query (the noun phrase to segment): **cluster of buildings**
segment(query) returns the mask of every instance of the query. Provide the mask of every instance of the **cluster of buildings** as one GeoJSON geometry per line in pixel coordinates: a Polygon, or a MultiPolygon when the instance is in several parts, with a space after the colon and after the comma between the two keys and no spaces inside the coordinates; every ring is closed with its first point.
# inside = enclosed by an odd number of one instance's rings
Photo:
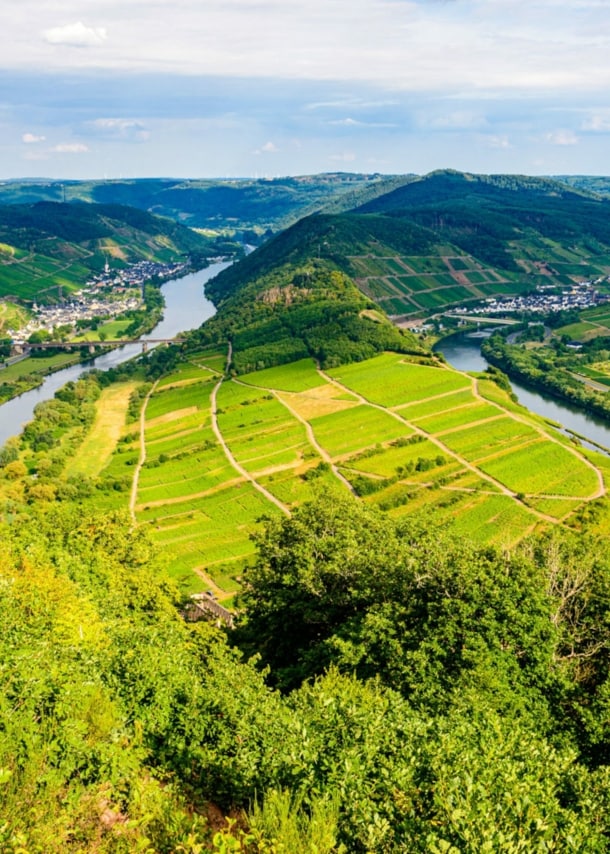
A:
{"type": "Polygon", "coordinates": [[[57,304],[48,306],[33,305],[33,316],[26,326],[18,330],[8,330],[7,334],[17,346],[24,344],[34,332],[45,331],[51,334],[59,327],[66,326],[76,327],[77,321],[114,318],[128,311],[143,308],[143,286],[156,277],[168,279],[184,275],[189,269],[188,262],[165,264],[147,261],[141,261],[122,269],[112,270],[107,260],[104,270],[87,281],[84,287],[69,299],[57,304]],[[138,289],[137,295],[133,293],[134,289],[138,289]]]}
{"type": "Polygon", "coordinates": [[[101,273],[95,275],[86,282],[81,294],[91,293],[102,289],[111,288],[116,292],[137,287],[141,289],[147,283],[156,278],[168,279],[184,275],[189,269],[189,262],[162,263],[147,261],[141,261],[122,269],[112,269],[107,260],[104,269],[101,273]]]}
{"type": "Polygon", "coordinates": [[[92,320],[96,318],[111,318],[116,317],[129,310],[141,308],[143,302],[139,296],[118,300],[91,299],[85,300],[78,298],[65,302],[61,305],[49,306],[33,306],[34,316],[27,325],[18,330],[8,330],[8,335],[16,346],[25,343],[34,332],[45,331],[52,333],[57,328],[63,326],[75,327],[78,320],[92,320]]]}
{"type": "Polygon", "coordinates": [[[533,294],[502,299],[488,299],[485,304],[477,307],[465,307],[449,310],[447,314],[465,316],[496,315],[525,312],[543,314],[573,310],[581,310],[599,305],[610,301],[610,296],[599,292],[597,286],[606,281],[610,281],[610,277],[602,277],[594,280],[579,282],[557,293],[555,287],[541,287],[533,294]]]}

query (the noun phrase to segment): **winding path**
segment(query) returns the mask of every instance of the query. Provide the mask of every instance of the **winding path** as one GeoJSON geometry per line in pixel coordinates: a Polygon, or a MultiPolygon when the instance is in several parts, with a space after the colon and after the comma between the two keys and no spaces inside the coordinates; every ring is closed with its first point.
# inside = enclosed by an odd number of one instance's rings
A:
{"type": "MultiPolygon", "coordinates": [[[[545,521],[557,524],[557,518],[536,510],[518,499],[517,493],[507,488],[504,484],[482,471],[473,464],[453,451],[436,437],[422,429],[413,423],[408,421],[397,412],[372,402],[363,396],[331,377],[318,367],[318,373],[328,382],[345,391],[354,395],[364,404],[389,414],[417,434],[429,440],[445,453],[454,459],[464,467],[482,479],[492,484],[503,494],[524,507],[532,514],[545,521]]],[[[581,501],[588,500],[581,497],[581,501]]]]}
{"type": "MultiPolygon", "coordinates": [[[[217,440],[222,448],[225,455],[231,466],[269,501],[279,508],[285,515],[290,516],[290,511],[288,507],[260,484],[251,474],[238,463],[229,448],[223,436],[218,424],[217,413],[217,393],[225,378],[223,375],[219,380],[214,387],[210,397],[211,407],[211,425],[217,440]]],[[[232,351],[231,346],[231,342],[229,342],[227,361],[227,366],[230,364],[232,351]]]]}
{"type": "Polygon", "coordinates": [[[139,425],[139,435],[140,453],[134,474],[132,484],[129,509],[133,522],[137,522],[135,511],[140,472],[142,467],[146,460],[145,426],[146,418],[146,409],[151,396],[156,389],[159,381],[157,380],[148,393],[142,405],[140,414],[139,425]]]}
{"type": "MultiPolygon", "coordinates": [[[[341,474],[330,455],[317,441],[311,424],[289,405],[289,404],[276,390],[265,387],[258,386],[251,383],[245,383],[234,379],[233,381],[242,386],[266,391],[272,393],[277,400],[289,411],[292,416],[302,424],[305,428],[307,436],[309,442],[319,455],[330,467],[335,477],[351,492],[355,495],[357,494],[351,483],[341,474]]],[[[292,466],[284,466],[285,470],[292,466]]]]}
{"type": "MultiPolygon", "coordinates": [[[[513,411],[510,412],[496,402],[490,401],[483,397],[480,392],[478,386],[478,380],[472,376],[472,395],[480,401],[494,406],[502,413],[508,415],[517,421],[530,427],[538,433],[543,438],[560,446],[574,456],[583,464],[595,473],[598,483],[598,488],[594,493],[587,497],[577,496],[573,497],[585,501],[590,501],[603,497],[606,493],[606,489],[602,472],[582,454],[576,449],[566,444],[553,436],[537,424],[513,411]]],[[[567,499],[573,496],[563,496],[567,499]]]]}

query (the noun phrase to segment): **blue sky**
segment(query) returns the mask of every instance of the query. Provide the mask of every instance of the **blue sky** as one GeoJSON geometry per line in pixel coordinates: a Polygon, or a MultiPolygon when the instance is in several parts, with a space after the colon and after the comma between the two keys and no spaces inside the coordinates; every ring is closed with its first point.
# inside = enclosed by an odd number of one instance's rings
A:
{"type": "Polygon", "coordinates": [[[421,173],[447,167],[477,172],[610,174],[610,0],[208,0],[2,0],[5,14],[0,55],[0,178],[43,176],[65,178],[272,176],[330,171],[421,173]]]}

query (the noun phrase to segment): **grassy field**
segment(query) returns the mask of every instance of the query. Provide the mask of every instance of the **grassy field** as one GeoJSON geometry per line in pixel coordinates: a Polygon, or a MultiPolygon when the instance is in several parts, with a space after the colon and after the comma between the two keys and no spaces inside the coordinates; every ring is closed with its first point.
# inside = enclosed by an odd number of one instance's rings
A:
{"type": "Polygon", "coordinates": [[[78,364],[80,360],[80,354],[61,352],[49,356],[33,357],[29,357],[0,370],[0,382],[11,382],[22,377],[32,374],[42,374],[74,364],[78,364]]]}
{"type": "Polygon", "coordinates": [[[243,382],[266,388],[290,392],[301,392],[313,389],[321,385],[322,380],[316,369],[314,362],[310,359],[305,359],[290,364],[260,371],[240,377],[243,382]]]}
{"type": "Polygon", "coordinates": [[[463,374],[441,367],[431,367],[407,362],[404,357],[397,354],[387,353],[362,363],[352,364],[330,370],[329,375],[371,402],[388,407],[398,407],[408,402],[417,401],[471,386],[471,380],[463,374]]]}
{"type": "Polygon", "coordinates": [[[523,448],[519,448],[490,460],[485,460],[480,464],[480,468],[515,491],[528,494],[561,495],[585,498],[596,492],[598,481],[595,473],[591,468],[585,467],[579,459],[559,444],[547,442],[542,440],[523,448]]]}
{"type": "Polygon", "coordinates": [[[339,457],[372,446],[379,442],[389,442],[398,438],[410,436],[414,431],[387,413],[362,404],[338,412],[311,419],[311,423],[316,439],[332,457],[339,457]]]}
{"type": "Polygon", "coordinates": [[[273,395],[232,382],[222,384],[217,397],[218,413],[218,425],[232,453],[238,462],[251,472],[266,472],[270,468],[281,466],[296,466],[312,456],[313,450],[307,438],[305,429],[273,395]]]}
{"type": "Polygon", "coordinates": [[[0,301],[0,337],[4,337],[9,329],[18,329],[25,325],[31,315],[29,311],[22,307],[10,302],[4,301],[0,301]]]}
{"type": "MultiPolygon", "coordinates": [[[[424,366],[392,353],[328,372],[337,382],[325,380],[310,360],[250,374],[244,381],[224,380],[218,390],[216,415],[211,410],[211,395],[226,357],[219,352],[200,354],[159,382],[145,410],[146,461],[139,474],[135,514],[168,558],[169,571],[186,592],[212,588],[222,600],[238,591],[241,571],[255,555],[251,534],[259,529],[261,516],[282,512],[265,495],[271,494],[289,509],[324,492],[347,489],[328,462],[333,462],[368,502],[397,518],[417,512],[432,524],[450,525],[481,542],[510,546],[549,520],[570,520],[598,489],[597,475],[582,456],[568,450],[566,437],[551,441],[543,431],[551,429],[544,419],[530,416],[491,381],[476,380],[483,399],[475,397],[473,379],[446,367],[424,366]],[[231,457],[226,454],[213,429],[215,420],[231,457]]],[[[130,424],[102,473],[119,478],[134,474],[139,454],[139,424],[130,424]]],[[[86,440],[93,450],[104,442],[106,459],[112,446],[107,427],[97,423],[86,440]]],[[[117,390],[115,424],[125,400],[117,390]]],[[[106,499],[125,506],[125,493],[106,499]]],[[[110,409],[111,398],[99,405],[110,409]]],[[[610,461],[605,472],[610,483],[610,461]]]]}
{"type": "Polygon", "coordinates": [[[124,431],[127,411],[131,394],[138,385],[136,381],[112,384],[109,388],[103,390],[100,397],[96,403],[96,417],[92,427],[82,444],[77,455],[69,460],[66,470],[67,474],[80,474],[92,477],[97,476],[105,468],[115,449],[118,441],[124,431]]]}

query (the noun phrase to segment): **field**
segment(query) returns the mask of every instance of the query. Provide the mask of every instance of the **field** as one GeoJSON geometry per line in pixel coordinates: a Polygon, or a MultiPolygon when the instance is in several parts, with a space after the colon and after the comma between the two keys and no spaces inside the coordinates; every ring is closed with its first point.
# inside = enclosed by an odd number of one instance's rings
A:
{"type": "Polygon", "coordinates": [[[388,407],[397,407],[408,402],[417,401],[469,387],[471,383],[469,378],[455,371],[441,367],[431,367],[407,362],[403,356],[387,353],[362,363],[352,364],[328,371],[330,376],[373,403],[388,407]]]}
{"type": "Polygon", "coordinates": [[[24,325],[29,318],[31,313],[24,308],[13,303],[5,301],[0,301],[0,338],[4,336],[9,329],[17,329],[24,325]]]}
{"type": "Polygon", "coordinates": [[[103,390],[100,397],[96,403],[96,416],[93,426],[83,442],[77,455],[72,457],[67,467],[67,474],[80,474],[92,477],[97,476],[106,466],[124,430],[127,411],[131,394],[137,386],[136,381],[114,384],[103,390]]]}
{"type": "MultiPolygon", "coordinates": [[[[289,513],[298,504],[333,490],[352,489],[365,501],[398,518],[411,513],[463,532],[480,542],[511,546],[530,532],[555,520],[569,520],[586,502],[601,494],[601,475],[594,463],[539,417],[530,415],[492,382],[467,376],[444,366],[421,365],[393,353],[321,373],[309,359],[221,382],[222,354],[216,352],[210,361],[204,352],[157,383],[146,404],[143,423],[146,457],[141,469],[137,465],[140,449],[139,424],[132,424],[103,473],[136,476],[137,484],[133,513],[168,557],[170,572],[185,591],[212,589],[222,601],[238,592],[241,571],[256,556],[251,536],[260,527],[262,515],[289,513]]],[[[101,442],[101,427],[86,440],[101,442]]]]}
{"type": "Polygon", "coordinates": [[[31,357],[26,358],[8,366],[0,370],[0,382],[11,382],[25,376],[32,374],[44,374],[74,364],[78,364],[80,360],[80,354],[76,353],[60,352],[49,356],[31,357]]]}

